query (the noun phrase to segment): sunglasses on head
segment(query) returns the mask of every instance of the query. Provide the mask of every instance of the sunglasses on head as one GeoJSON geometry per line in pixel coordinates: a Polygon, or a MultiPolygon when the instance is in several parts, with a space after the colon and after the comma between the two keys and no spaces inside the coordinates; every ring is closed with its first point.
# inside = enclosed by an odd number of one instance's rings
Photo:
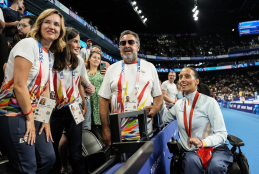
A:
{"type": "Polygon", "coordinates": [[[129,40],[127,41],[120,41],[120,45],[123,46],[125,46],[128,41],[129,46],[130,45],[134,45],[136,42],[133,40],[129,40]]]}

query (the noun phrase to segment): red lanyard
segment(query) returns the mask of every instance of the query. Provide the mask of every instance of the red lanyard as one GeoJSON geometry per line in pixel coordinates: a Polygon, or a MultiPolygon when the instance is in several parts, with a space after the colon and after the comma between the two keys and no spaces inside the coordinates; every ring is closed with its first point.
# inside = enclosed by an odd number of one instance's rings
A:
{"type": "Polygon", "coordinates": [[[187,119],[186,108],[186,103],[185,101],[184,108],[184,118],[183,116],[184,121],[185,129],[189,138],[191,137],[192,125],[192,118],[195,106],[199,96],[199,92],[197,91],[193,102],[189,117],[189,130],[188,127],[187,119]]]}

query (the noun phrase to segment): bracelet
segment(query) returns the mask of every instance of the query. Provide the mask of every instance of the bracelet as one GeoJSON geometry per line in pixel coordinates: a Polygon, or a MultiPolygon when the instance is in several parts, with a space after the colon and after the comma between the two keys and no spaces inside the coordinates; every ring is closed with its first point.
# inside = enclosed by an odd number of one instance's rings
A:
{"type": "Polygon", "coordinates": [[[33,108],[31,108],[31,110],[27,113],[23,113],[23,115],[28,115],[33,112],[33,108]]]}
{"type": "Polygon", "coordinates": [[[202,148],[203,146],[203,141],[199,139],[200,140],[202,144],[199,148],[202,148]]]}

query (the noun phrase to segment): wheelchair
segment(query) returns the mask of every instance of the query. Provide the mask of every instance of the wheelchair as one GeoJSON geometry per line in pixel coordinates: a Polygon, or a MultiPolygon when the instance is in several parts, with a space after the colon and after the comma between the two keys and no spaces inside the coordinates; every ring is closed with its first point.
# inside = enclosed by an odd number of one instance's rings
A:
{"type": "MultiPolygon", "coordinates": [[[[246,158],[242,153],[242,152],[240,148],[242,146],[244,146],[244,142],[240,139],[232,135],[228,134],[227,138],[232,146],[231,150],[233,154],[234,158],[234,161],[228,167],[227,174],[249,174],[249,166],[246,158]],[[236,152],[237,147],[239,149],[239,153],[236,152]]],[[[167,145],[169,150],[173,155],[171,159],[170,166],[170,174],[184,174],[184,172],[182,168],[181,159],[183,153],[183,149],[179,142],[178,141],[172,137],[172,141],[168,142],[167,145]]]]}

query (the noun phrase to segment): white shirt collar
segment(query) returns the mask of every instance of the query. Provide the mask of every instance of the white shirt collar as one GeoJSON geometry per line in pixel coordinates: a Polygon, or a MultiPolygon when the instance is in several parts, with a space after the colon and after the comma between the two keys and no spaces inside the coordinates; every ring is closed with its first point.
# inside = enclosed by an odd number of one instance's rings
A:
{"type": "Polygon", "coordinates": [[[195,92],[189,94],[185,96],[185,98],[190,100],[191,102],[194,98],[197,90],[193,91],[195,92]]]}

